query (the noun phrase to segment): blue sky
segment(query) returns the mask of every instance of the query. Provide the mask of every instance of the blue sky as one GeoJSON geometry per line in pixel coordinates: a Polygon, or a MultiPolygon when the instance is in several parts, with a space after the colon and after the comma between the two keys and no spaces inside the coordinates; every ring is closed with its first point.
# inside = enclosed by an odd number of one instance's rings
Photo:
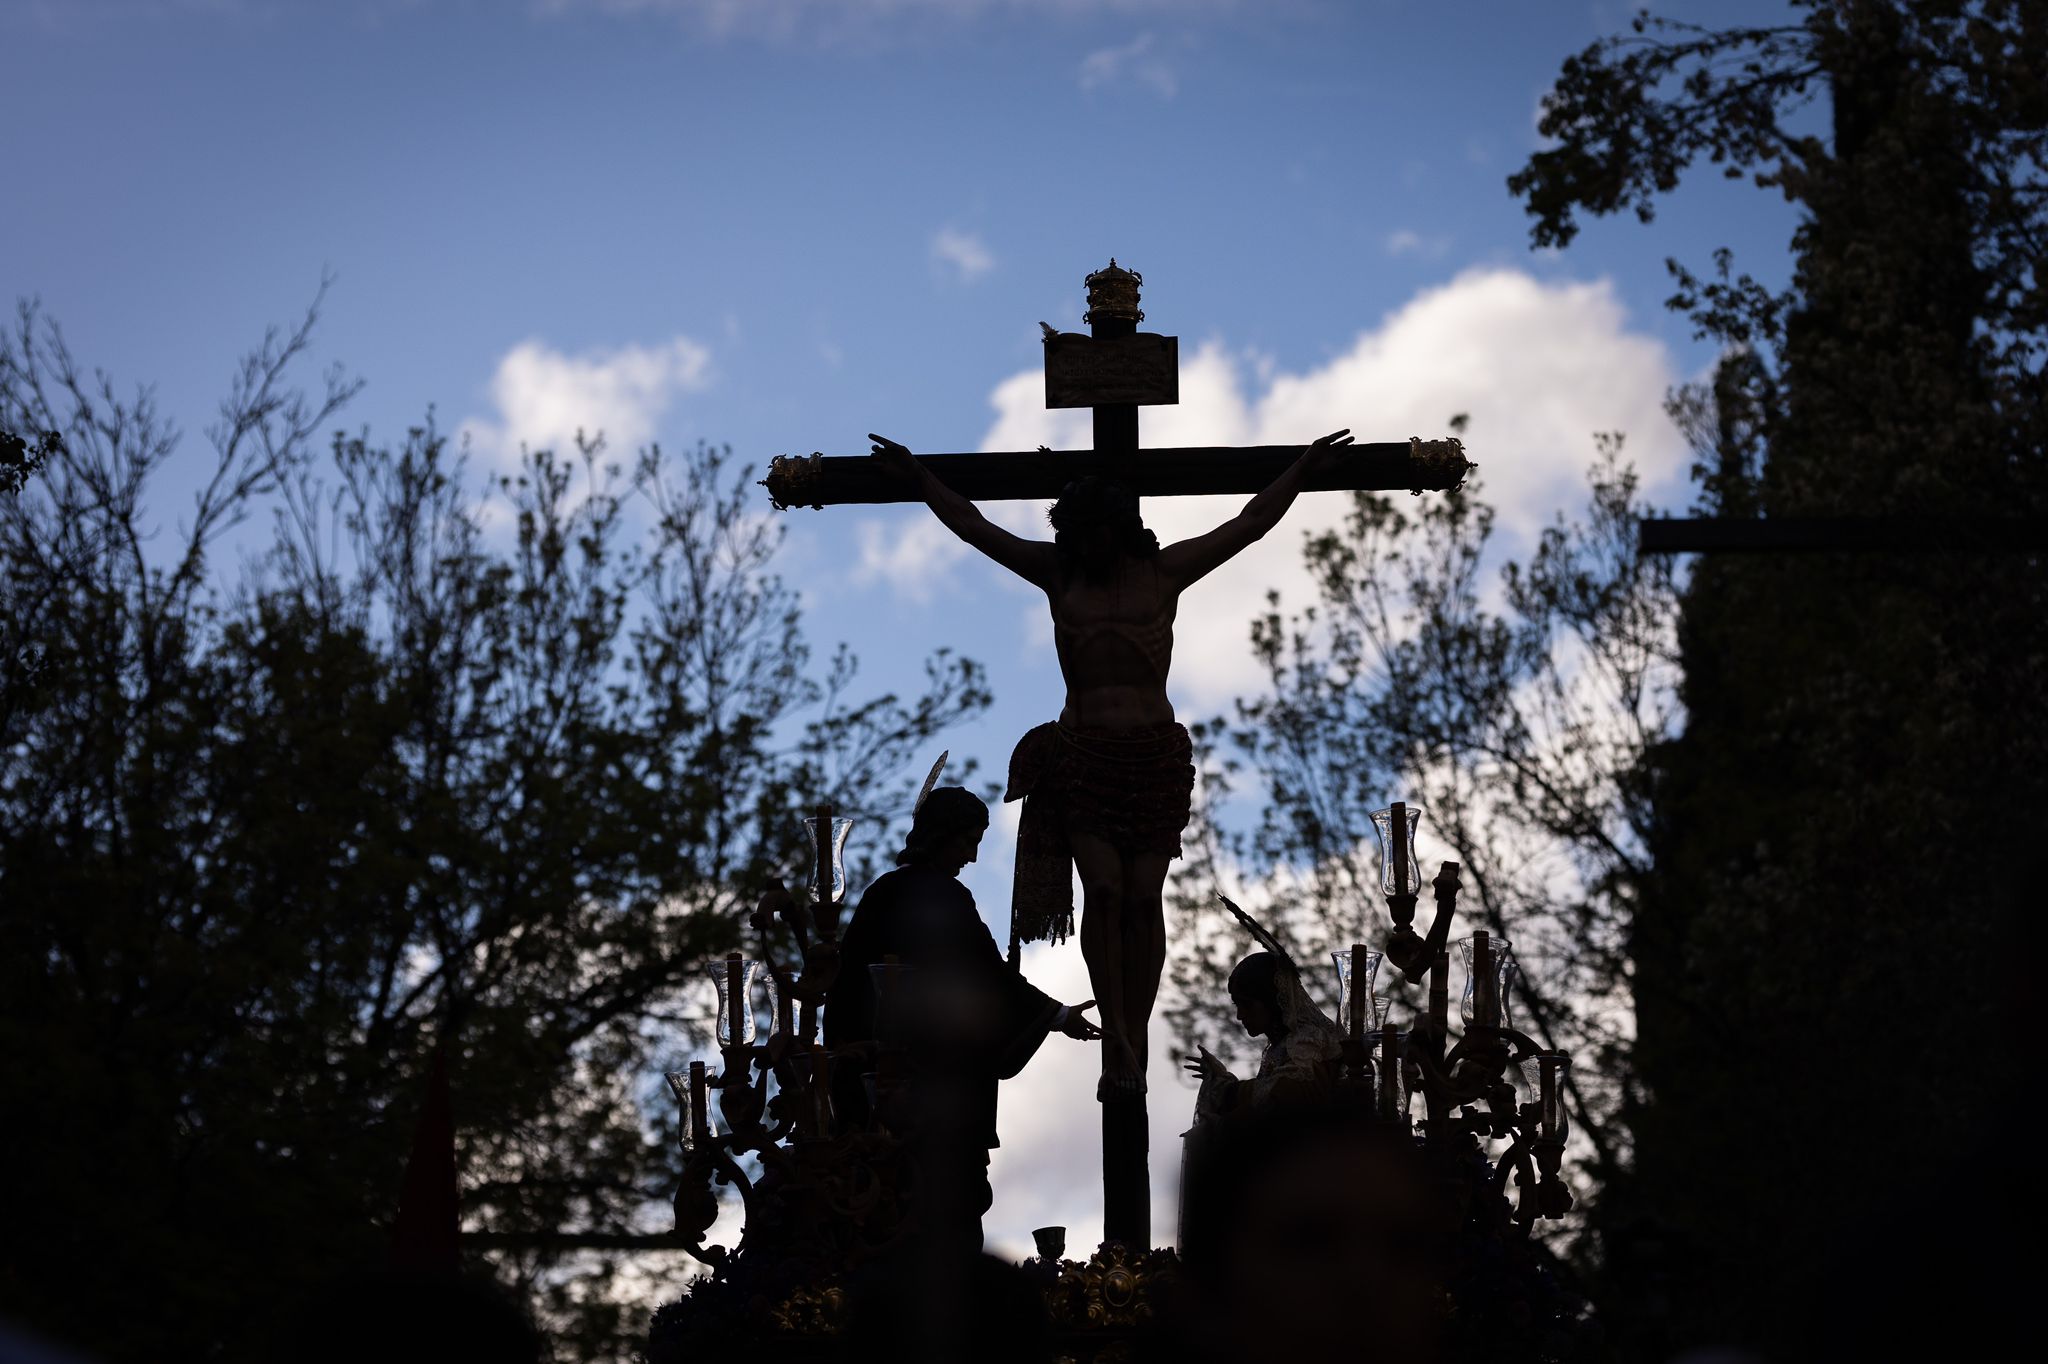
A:
{"type": "MultiPolygon", "coordinates": [[[[1511,548],[1572,497],[1597,430],[1622,429],[1664,500],[1682,503],[1685,455],[1657,408],[1665,390],[1713,359],[1663,307],[1666,255],[1703,267],[1717,245],[1768,280],[1783,277],[1790,212],[1769,194],[1701,175],[1667,201],[1656,223],[1595,222],[1567,252],[1535,254],[1503,180],[1535,148],[1537,103],[1564,56],[1626,23],[1624,4],[1391,0],[569,0],[492,4],[459,0],[0,0],[11,107],[0,141],[14,194],[0,221],[0,295],[40,297],[82,358],[127,382],[150,381],[189,439],[160,496],[170,522],[206,457],[201,432],[240,351],[305,305],[324,269],[337,274],[315,350],[369,380],[343,422],[395,440],[432,405],[487,469],[521,441],[560,442],[581,423],[623,443],[723,441],[755,465],[780,452],[860,453],[871,429],[929,451],[1086,444],[1073,419],[1037,406],[1038,320],[1078,328],[1084,274],[1114,256],[1146,274],[1147,327],[1182,337],[1183,405],[1146,412],[1147,443],[1303,441],[1341,425],[1370,440],[1436,435],[1451,412],[1474,413],[1470,442],[1511,548]]],[[[996,713],[953,745],[999,770],[1015,737],[1060,705],[1039,602],[956,550],[917,510],[792,513],[785,569],[806,591],[814,640],[852,639],[877,685],[912,685],[927,650],[948,643],[991,666],[996,713]]],[[[1246,617],[1269,584],[1299,597],[1298,532],[1336,516],[1330,497],[1305,499],[1279,531],[1185,605],[1173,695],[1189,719],[1246,689],[1246,617]]],[[[1000,1160],[995,1238],[1028,1248],[1028,1227],[1064,1218],[1084,1245],[1086,1207],[1043,1205],[1028,1162],[1058,1158],[1060,1125],[1000,1160]]],[[[1007,921],[1005,822],[971,881],[1000,936],[1007,921]]],[[[1170,1197],[1170,1139],[1185,1115],[1171,1080],[1155,1075],[1155,1174],[1170,1197]]],[[[1783,5],[1730,2],[1661,8],[1714,24],[1783,15],[1783,5]]],[[[1168,535],[1195,530],[1235,509],[1215,504],[1147,508],[1168,535]]],[[[1064,989],[1082,977],[1071,945],[1032,968],[1064,989]]]]}

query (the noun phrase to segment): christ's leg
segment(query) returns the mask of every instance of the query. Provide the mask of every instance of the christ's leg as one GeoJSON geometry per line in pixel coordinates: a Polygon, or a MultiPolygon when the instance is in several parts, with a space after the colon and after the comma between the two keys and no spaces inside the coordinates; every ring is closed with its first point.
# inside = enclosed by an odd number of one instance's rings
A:
{"type": "Polygon", "coordinates": [[[1083,888],[1083,908],[1080,929],[1081,944],[1101,1016],[1103,1032],[1103,1074],[1097,1097],[1103,1099],[1112,1088],[1143,1090],[1143,1073],[1139,1049],[1143,1044],[1143,1020],[1138,1021],[1135,1046],[1127,1015],[1124,916],[1124,860],[1114,845],[1096,835],[1070,829],[1070,845],[1083,888]]]}
{"type": "Polygon", "coordinates": [[[1163,909],[1163,885],[1172,858],[1162,854],[1136,853],[1125,858],[1120,921],[1123,1012],[1131,1036],[1139,1074],[1143,1076],[1147,1058],[1148,1022],[1158,994],[1166,958],[1166,939],[1163,909]]]}

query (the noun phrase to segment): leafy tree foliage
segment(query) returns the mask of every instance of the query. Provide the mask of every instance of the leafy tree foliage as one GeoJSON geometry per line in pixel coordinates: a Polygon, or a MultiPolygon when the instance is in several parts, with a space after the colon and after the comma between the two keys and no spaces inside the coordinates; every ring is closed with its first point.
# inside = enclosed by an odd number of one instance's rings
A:
{"type": "MultiPolygon", "coordinates": [[[[746,477],[721,450],[647,451],[622,470],[587,441],[570,458],[532,452],[516,474],[480,481],[430,422],[392,448],[338,435],[323,459],[316,438],[355,386],[337,373],[312,397],[291,380],[314,320],[269,336],[239,370],[211,436],[215,460],[173,538],[153,521],[150,500],[179,445],[146,390],[129,399],[80,371],[55,328],[28,307],[0,348],[0,425],[63,434],[43,477],[0,507],[0,625],[44,649],[42,672],[11,693],[0,738],[0,1061],[8,1231],[0,1257],[0,1311],[119,1358],[275,1357],[276,1330],[323,1280],[382,1255],[431,1054],[450,1054],[466,1226],[495,1233],[660,1231],[677,1170],[660,1071],[701,1039],[705,1002],[690,980],[706,957],[736,945],[746,905],[801,859],[793,816],[819,799],[880,818],[909,804],[905,774],[936,732],[987,704],[979,669],[966,659],[933,657],[924,694],[860,696],[849,652],[814,668],[791,591],[770,572],[778,534],[748,509],[746,477]],[[276,520],[244,573],[215,570],[235,526],[266,509],[276,520]]],[[[533,1296],[563,1358],[625,1357],[642,1326],[620,1302],[615,1256],[557,1261],[515,1250],[494,1268],[533,1296]]]]}

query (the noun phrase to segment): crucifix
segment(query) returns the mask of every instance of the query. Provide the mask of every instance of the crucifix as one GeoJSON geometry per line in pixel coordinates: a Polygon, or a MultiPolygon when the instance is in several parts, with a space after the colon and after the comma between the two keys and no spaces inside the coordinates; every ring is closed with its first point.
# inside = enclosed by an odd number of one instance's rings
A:
{"type": "Polygon", "coordinates": [[[1274,527],[1299,492],[1329,490],[1443,490],[1458,487],[1471,467],[1457,439],[1363,445],[1341,431],[1303,446],[1139,448],[1138,407],[1178,402],[1177,338],[1138,332],[1141,276],[1111,263],[1086,277],[1088,335],[1045,329],[1046,406],[1093,408],[1092,450],[915,455],[878,435],[868,456],[775,458],[764,483],[777,507],[923,501],[962,540],[1046,592],[1067,693],[1061,715],[1027,734],[1011,759],[1008,799],[1023,799],[1012,910],[1014,939],[1061,941],[1072,927],[1072,874],[1078,870],[1084,893],[1079,937],[1102,1016],[1104,1239],[1150,1248],[1150,1193],[1145,1089],[1146,1034],[1167,952],[1161,891],[1190,812],[1194,772],[1188,732],[1176,722],[1165,689],[1179,594],[1274,527]],[[1163,548],[1141,522],[1141,496],[1256,493],[1240,514],[1205,534],[1163,548]],[[1053,543],[1024,539],[988,522],[976,501],[1052,498],[1053,543]]]}

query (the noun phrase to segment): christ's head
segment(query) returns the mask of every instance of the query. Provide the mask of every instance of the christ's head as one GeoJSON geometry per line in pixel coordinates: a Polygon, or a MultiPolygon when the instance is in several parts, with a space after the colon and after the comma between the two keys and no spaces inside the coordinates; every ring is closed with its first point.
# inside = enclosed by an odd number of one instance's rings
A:
{"type": "Polygon", "coordinates": [[[1093,474],[1069,483],[1048,513],[1058,550],[1086,565],[1100,565],[1121,557],[1146,558],[1159,554],[1160,547],[1156,535],[1144,526],[1136,495],[1093,474]]]}

